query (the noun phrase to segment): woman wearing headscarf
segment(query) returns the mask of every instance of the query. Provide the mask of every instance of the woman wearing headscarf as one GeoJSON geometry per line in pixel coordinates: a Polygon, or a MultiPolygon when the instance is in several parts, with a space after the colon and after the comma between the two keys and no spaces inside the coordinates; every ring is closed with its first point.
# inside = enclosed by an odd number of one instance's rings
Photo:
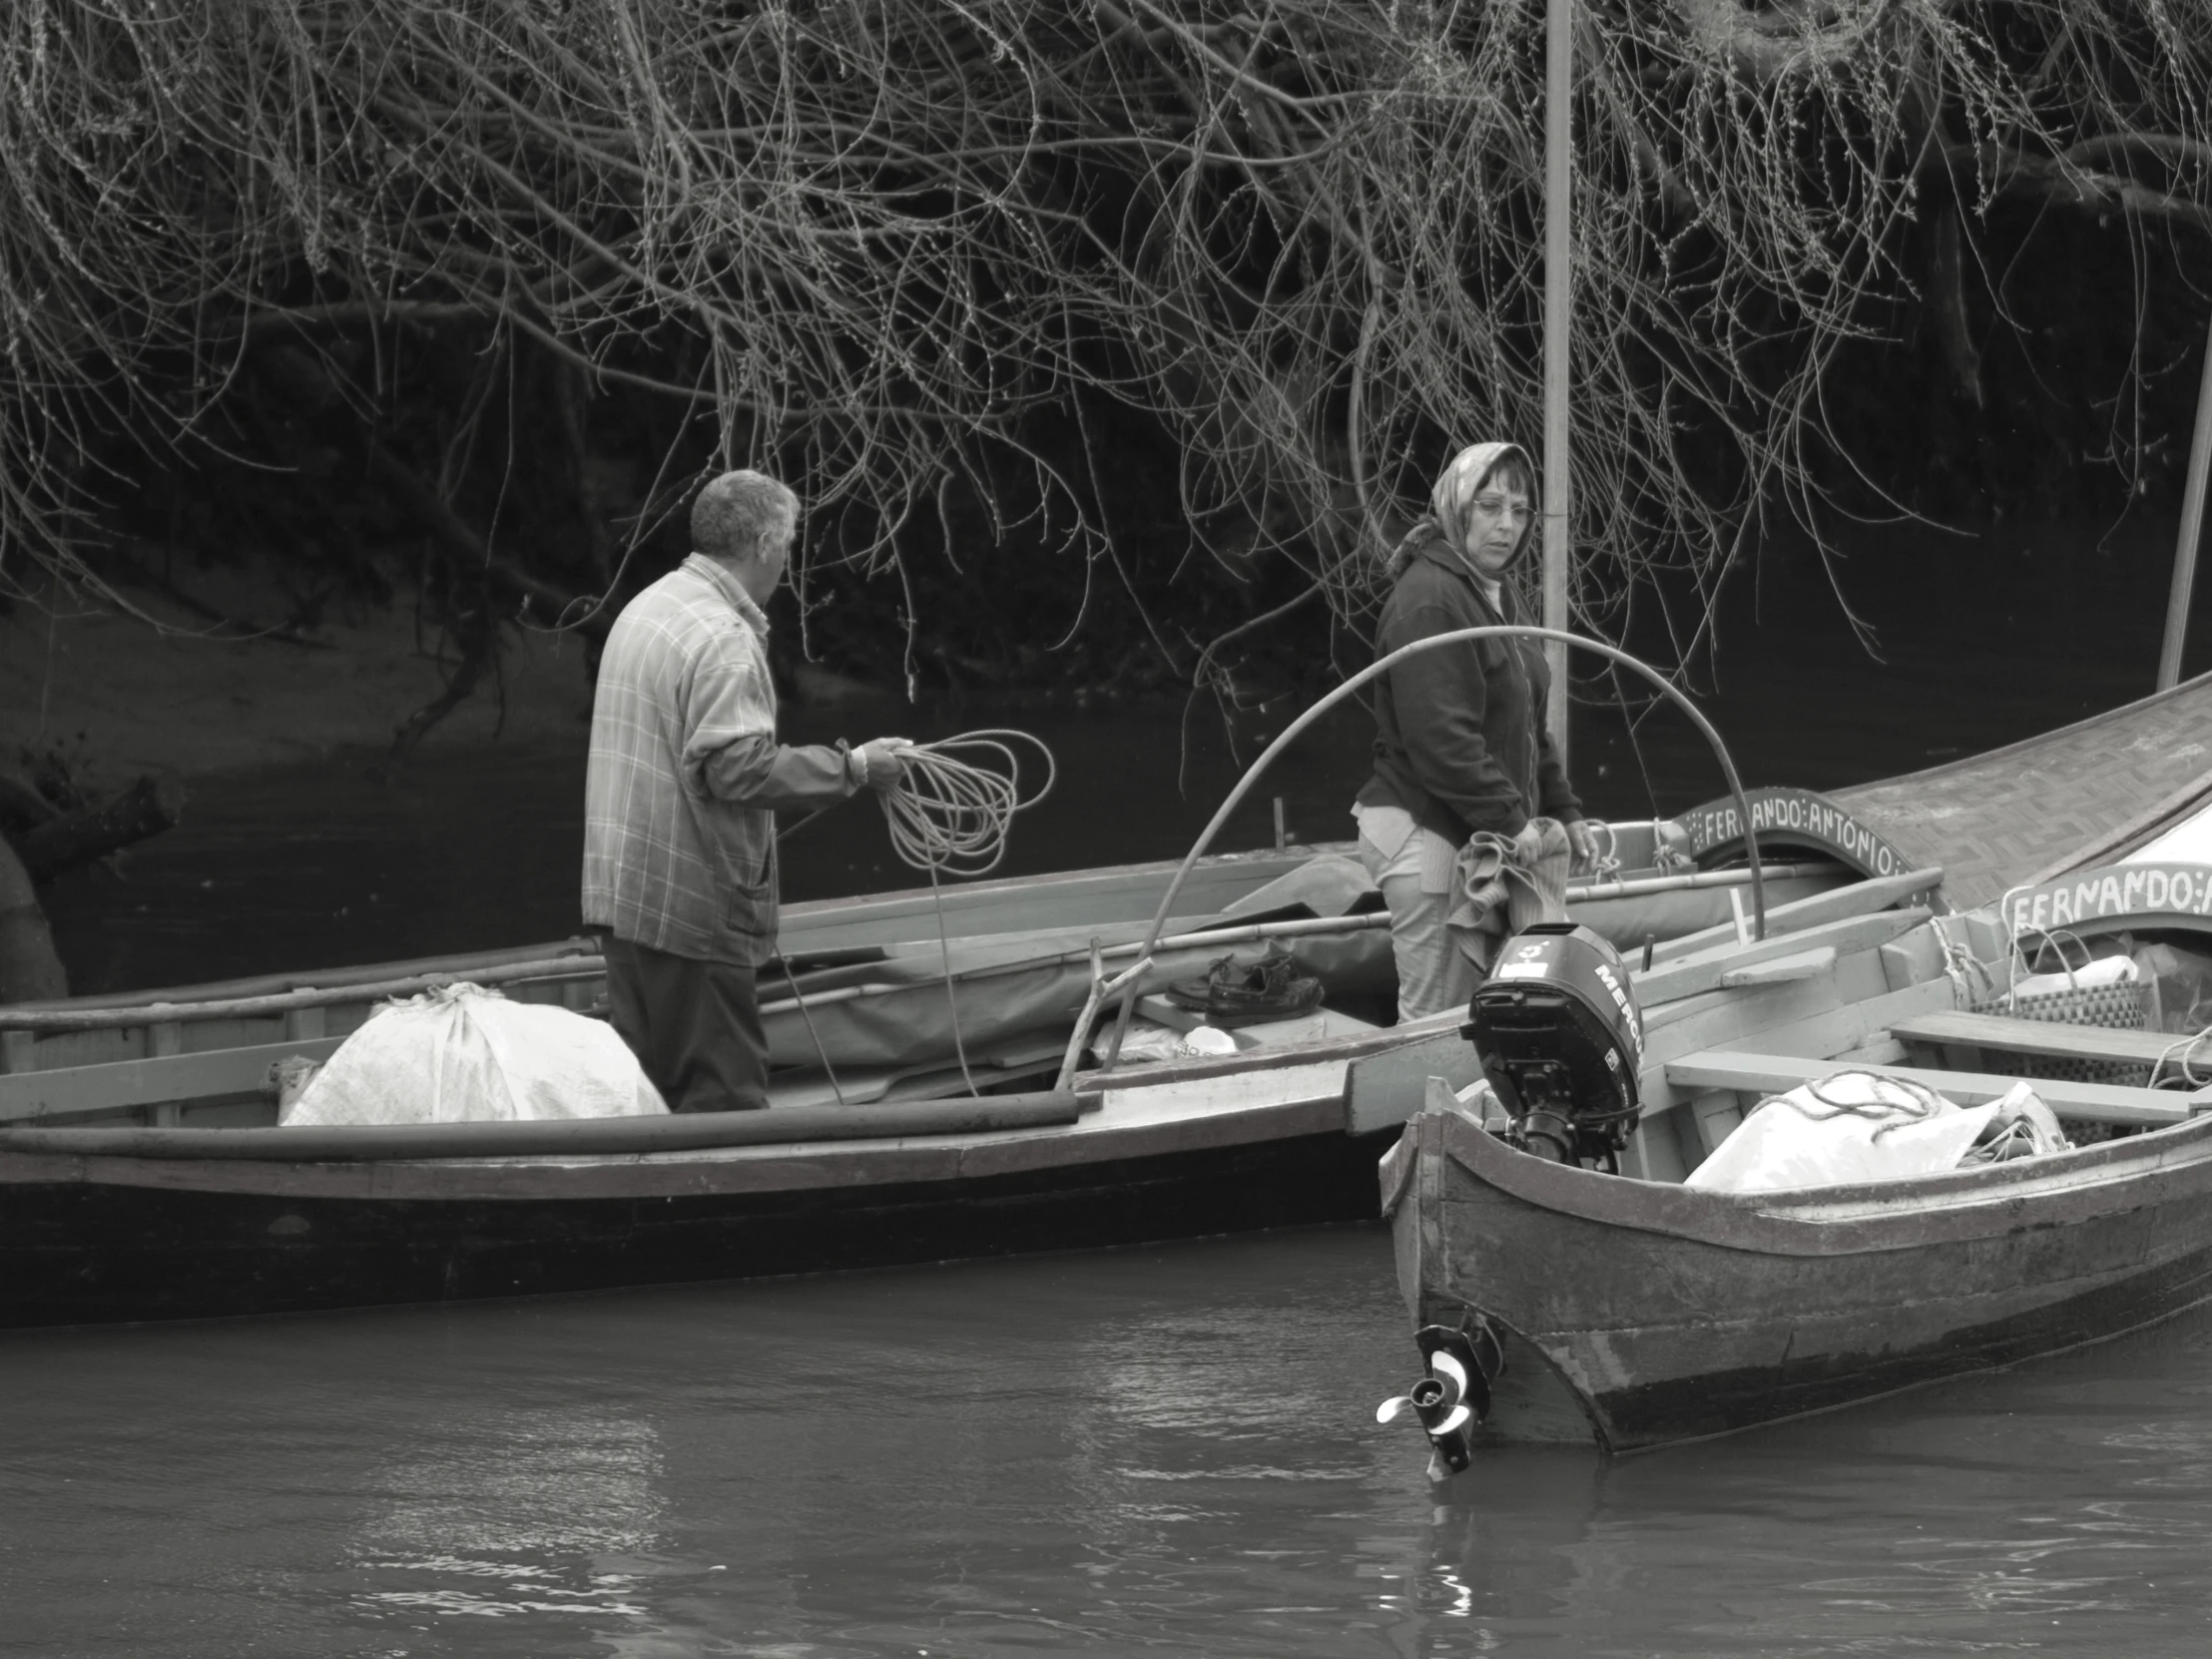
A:
{"type": "MultiPolygon", "coordinates": [[[[1479,830],[1505,838],[1526,863],[1537,860],[1542,837],[1530,821],[1546,817],[1562,824],[1577,868],[1594,863],[1595,846],[1544,721],[1550,679],[1540,641],[1510,637],[1464,642],[1413,654],[1377,681],[1375,771],[1356,801],[1362,860],[1389,906],[1401,1022],[1467,1004],[1483,970],[1453,938],[1445,922],[1455,903],[1453,867],[1459,849],[1479,830]]],[[[1471,445],[1450,460],[1432,489],[1429,514],[1401,542],[1391,561],[1392,588],[1377,630],[1379,658],[1418,639],[1474,627],[1526,621],[1505,575],[1531,543],[1535,475],[1526,454],[1514,444],[1471,445]]]]}

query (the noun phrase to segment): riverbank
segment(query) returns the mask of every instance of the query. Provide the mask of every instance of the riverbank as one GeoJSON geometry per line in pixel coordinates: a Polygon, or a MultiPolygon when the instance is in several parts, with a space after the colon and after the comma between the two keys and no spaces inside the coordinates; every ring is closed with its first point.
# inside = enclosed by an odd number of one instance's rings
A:
{"type": "MultiPolygon", "coordinates": [[[[444,695],[453,661],[436,655],[436,631],[419,626],[410,599],[327,622],[305,635],[251,623],[285,615],[290,602],[272,577],[201,571],[192,578],[191,604],[137,587],[123,591],[130,612],[77,594],[17,604],[0,618],[0,764],[26,765],[51,754],[77,784],[95,796],[147,773],[184,779],[381,758],[404,724],[444,695]],[[210,611],[241,619],[243,627],[212,623],[210,611]]],[[[593,706],[585,637],[511,625],[503,630],[499,667],[434,725],[413,752],[419,756],[449,755],[497,744],[537,750],[583,749],[593,706]]],[[[779,631],[776,667],[787,707],[900,731],[973,705],[1053,717],[1098,709],[1181,708],[1182,694],[1136,694],[1112,684],[1052,683],[966,692],[933,688],[918,709],[896,691],[784,655],[799,633],[795,624],[779,631]]],[[[1287,694],[1278,687],[1240,715],[1240,728],[1280,725],[1287,694]]]]}
{"type": "MultiPolygon", "coordinates": [[[[96,794],[144,773],[180,777],[327,761],[345,752],[386,750],[406,721],[444,694],[450,663],[440,665],[408,602],[338,620],[303,636],[273,632],[243,638],[163,595],[132,589],[125,594],[138,616],[68,595],[15,605],[0,621],[0,756],[57,754],[74,779],[96,794]]],[[[590,719],[591,691],[581,637],[509,629],[496,683],[489,678],[431,729],[419,747],[433,754],[494,741],[581,743],[590,719]]],[[[267,585],[215,572],[194,581],[193,597],[209,609],[243,618],[276,617],[281,609],[267,585]]]]}
{"type": "MultiPolygon", "coordinates": [[[[397,767],[388,761],[393,731],[443,689],[405,607],[332,622],[308,644],[209,639],[201,619],[165,635],[128,616],[41,613],[22,604],[0,622],[0,759],[24,744],[54,748],[95,795],[148,771],[186,778],[192,795],[179,828],[41,891],[76,990],[122,990],[321,963],[354,963],[557,938],[574,930],[589,696],[583,641],[509,629],[506,664],[397,767]]],[[[1978,753],[2124,703],[2152,690],[2171,527],[2140,527],[2124,541],[2091,527],[2050,526],[1990,545],[1898,532],[1843,571],[1847,594],[1881,633],[1882,661],[1856,640],[1817,561],[1772,549],[1723,620],[1725,677],[1699,694],[1748,783],[1835,790],[1978,753]],[[1912,582],[1883,579],[1910,561],[1912,582]]],[[[1293,697],[1242,713],[1232,736],[1215,706],[1160,699],[1068,704],[1030,692],[909,707],[900,696],[802,670],[783,725],[788,742],[820,742],[891,732],[927,741],[978,727],[1019,726],[1048,741],[1064,767],[1051,801],[1017,827],[1004,874],[1181,855],[1242,769],[1300,705],[1293,697]]],[[[1576,704],[1572,771],[1589,812],[1624,820],[1688,809],[1719,794],[1722,780],[1703,739],[1664,712],[1630,730],[1617,712],[1593,700],[1576,704]]],[[[1372,729],[1356,707],[1293,747],[1223,838],[1228,847],[1272,839],[1272,798],[1282,795],[1293,839],[1348,836],[1348,805],[1366,775],[1372,729]]],[[[860,801],[795,833],[781,856],[784,892],[795,900],[910,885],[871,803],[860,801]]],[[[286,614],[281,597],[201,585],[194,598],[263,620],[286,614]]],[[[2212,668],[2212,615],[2200,613],[2186,670],[2212,668]]]]}

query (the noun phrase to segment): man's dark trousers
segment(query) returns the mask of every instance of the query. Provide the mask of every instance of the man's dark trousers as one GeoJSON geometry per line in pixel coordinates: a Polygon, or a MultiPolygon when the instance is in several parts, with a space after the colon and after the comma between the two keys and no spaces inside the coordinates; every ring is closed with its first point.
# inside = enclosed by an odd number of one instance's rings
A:
{"type": "Polygon", "coordinates": [[[613,1023],[673,1112],[691,1112],[758,1109],[767,1106],[767,1048],[753,968],[689,958],[602,934],[613,1023]]]}

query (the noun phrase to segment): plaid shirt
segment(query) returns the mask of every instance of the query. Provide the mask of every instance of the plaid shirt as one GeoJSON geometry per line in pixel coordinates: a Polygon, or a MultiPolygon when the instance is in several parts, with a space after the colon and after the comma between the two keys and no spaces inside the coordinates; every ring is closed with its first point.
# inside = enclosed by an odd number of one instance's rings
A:
{"type": "Polygon", "coordinates": [[[582,892],[583,921],[636,943],[691,958],[758,967],[774,955],[777,925],[774,808],[828,804],[850,795],[863,776],[863,763],[840,744],[834,748],[788,748],[775,743],[777,704],[766,656],[767,618],[728,571],[697,552],[627,605],[609,634],[597,680],[587,778],[582,892]]]}

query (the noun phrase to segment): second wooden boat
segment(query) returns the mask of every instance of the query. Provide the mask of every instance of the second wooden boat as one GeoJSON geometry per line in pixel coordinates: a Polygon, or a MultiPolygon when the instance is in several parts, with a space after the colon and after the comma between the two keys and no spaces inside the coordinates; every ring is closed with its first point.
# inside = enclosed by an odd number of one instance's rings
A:
{"type": "Polygon", "coordinates": [[[2154,858],[2069,872],[1970,913],[1919,916],[1889,939],[1861,938],[1778,984],[1744,976],[1722,991],[1645,1008],[1640,1124],[1620,1174],[1559,1163],[1513,1146],[1503,1117],[1473,1113],[1439,1080],[1382,1168],[1403,1295],[1445,1395],[1468,1404],[1458,1449],[1493,1441],[1583,1441],[1617,1453],[1725,1433],[2104,1340],[2212,1299],[2212,1069],[2187,1067],[2195,1016],[2153,1008],[2190,1029],[2122,1029],[1990,1009],[2013,976],[2016,949],[2126,953],[2174,983],[2212,979],[2212,866],[2154,858]],[[2002,1098],[2023,1076],[2082,1144],[2074,1150],[1876,1183],[1740,1193],[1681,1185],[1767,1099],[1810,1082],[1838,1092],[1840,1073],[1889,1078],[1970,1108],[2002,1098]]]}

